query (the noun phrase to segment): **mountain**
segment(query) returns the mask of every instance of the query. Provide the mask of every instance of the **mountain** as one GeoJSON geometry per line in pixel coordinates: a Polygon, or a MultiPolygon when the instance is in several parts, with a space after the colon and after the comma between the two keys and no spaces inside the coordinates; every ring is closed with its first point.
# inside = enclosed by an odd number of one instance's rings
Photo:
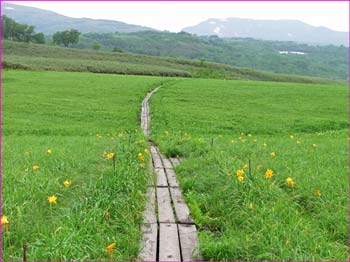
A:
{"type": "Polygon", "coordinates": [[[54,12],[32,7],[22,6],[4,2],[2,2],[2,14],[7,16],[15,20],[20,23],[24,23],[30,25],[34,25],[37,32],[42,32],[45,34],[52,34],[58,31],[69,29],[76,29],[83,33],[94,32],[133,32],[145,30],[153,30],[149,28],[141,26],[129,24],[121,22],[109,20],[94,19],[86,18],[71,18],[54,12]]]}
{"type": "Polygon", "coordinates": [[[348,41],[348,33],[335,31],[325,27],[315,27],[296,20],[259,20],[235,18],[228,18],[226,19],[209,19],[194,26],[184,28],[182,31],[203,36],[216,35],[220,37],[247,37],[265,40],[290,41],[301,42],[315,44],[329,44],[349,46],[348,41]]]}

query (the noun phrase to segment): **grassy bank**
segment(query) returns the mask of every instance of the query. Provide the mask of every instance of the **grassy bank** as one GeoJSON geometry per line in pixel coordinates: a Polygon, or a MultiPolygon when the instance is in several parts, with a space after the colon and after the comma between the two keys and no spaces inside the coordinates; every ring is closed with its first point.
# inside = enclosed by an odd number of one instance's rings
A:
{"type": "Polygon", "coordinates": [[[46,45],[41,45],[22,43],[10,41],[3,41],[3,67],[13,69],[43,70],[64,71],[72,71],[116,74],[139,75],[164,76],[202,78],[235,79],[287,82],[312,83],[338,83],[333,80],[292,75],[278,74],[246,68],[241,68],[227,65],[196,60],[139,55],[127,53],[85,50],[58,47],[46,45]]]}

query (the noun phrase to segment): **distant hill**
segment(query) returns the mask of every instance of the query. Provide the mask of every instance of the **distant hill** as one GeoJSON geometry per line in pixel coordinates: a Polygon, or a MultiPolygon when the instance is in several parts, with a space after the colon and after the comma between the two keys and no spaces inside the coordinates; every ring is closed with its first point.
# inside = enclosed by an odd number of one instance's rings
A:
{"type": "Polygon", "coordinates": [[[2,2],[2,14],[7,16],[15,20],[20,23],[26,23],[24,24],[34,25],[37,32],[42,32],[45,34],[52,34],[58,31],[69,29],[77,29],[83,33],[94,32],[133,32],[145,30],[151,30],[151,28],[135,25],[125,23],[116,21],[85,18],[73,18],[61,15],[57,13],[37,8],[18,5],[2,2]]]}
{"type": "Polygon", "coordinates": [[[220,37],[248,37],[265,40],[292,41],[316,44],[331,44],[348,46],[348,33],[335,31],[325,27],[315,27],[296,20],[259,20],[235,18],[228,18],[226,19],[209,19],[194,26],[184,28],[183,31],[202,36],[216,35],[220,37]]]}
{"type": "Polygon", "coordinates": [[[227,64],[239,67],[245,67],[285,74],[303,75],[317,77],[323,77],[335,79],[347,79],[348,75],[348,48],[344,47],[331,45],[325,46],[318,46],[303,44],[299,44],[294,42],[268,41],[245,38],[220,38],[215,36],[207,37],[200,37],[183,32],[175,33],[152,31],[142,31],[130,33],[103,33],[105,34],[91,33],[82,35],[78,44],[73,47],[80,48],[87,48],[91,49],[94,43],[99,43],[102,50],[107,50],[120,49],[129,52],[157,56],[180,57],[190,59],[201,59],[214,62],[227,64]]]}
{"type": "Polygon", "coordinates": [[[169,58],[139,55],[121,52],[109,52],[89,50],[83,50],[44,45],[3,40],[2,45],[2,63],[3,69],[47,70],[60,71],[68,71],[118,74],[141,75],[163,76],[224,79],[228,80],[232,79],[289,82],[312,83],[324,83],[343,84],[342,82],[334,81],[327,79],[288,75],[277,74],[246,68],[239,68],[227,65],[196,60],[192,60],[175,58],[169,58]]]}

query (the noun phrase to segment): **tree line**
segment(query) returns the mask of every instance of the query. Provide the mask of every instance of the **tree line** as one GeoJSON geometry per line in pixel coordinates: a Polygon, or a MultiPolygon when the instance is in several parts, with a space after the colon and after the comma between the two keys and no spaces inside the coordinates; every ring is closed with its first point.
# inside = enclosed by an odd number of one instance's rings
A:
{"type": "Polygon", "coordinates": [[[25,42],[32,42],[40,44],[44,44],[45,42],[45,38],[43,33],[35,33],[34,28],[34,26],[29,26],[31,25],[17,23],[16,21],[4,15],[2,17],[2,38],[16,41],[25,42]]]}
{"type": "MultiPolygon", "coordinates": [[[[42,33],[35,33],[35,27],[30,25],[24,24],[19,23],[12,19],[4,15],[2,17],[2,39],[5,39],[22,42],[30,42],[40,44],[45,44],[45,35],[42,33]]],[[[67,47],[71,44],[75,44],[79,42],[79,37],[81,33],[78,30],[72,29],[69,30],[61,31],[55,33],[52,37],[53,43],[58,45],[62,45],[67,47]]]]}

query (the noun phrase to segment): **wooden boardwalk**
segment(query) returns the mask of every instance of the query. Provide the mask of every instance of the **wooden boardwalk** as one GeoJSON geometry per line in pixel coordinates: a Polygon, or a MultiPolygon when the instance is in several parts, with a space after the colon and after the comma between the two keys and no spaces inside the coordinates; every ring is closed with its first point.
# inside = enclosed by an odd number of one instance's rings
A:
{"type": "MultiPolygon", "coordinates": [[[[175,158],[168,159],[160,153],[159,149],[149,141],[153,169],[156,175],[157,180],[148,187],[147,196],[147,204],[144,211],[141,229],[142,233],[141,246],[139,257],[144,261],[191,261],[200,259],[199,246],[196,227],[190,215],[188,207],[183,198],[175,172],[173,168],[181,162],[175,158]]],[[[141,118],[141,127],[147,138],[149,135],[150,123],[149,100],[152,95],[159,89],[159,87],[147,94],[142,103],[141,118]]]]}

